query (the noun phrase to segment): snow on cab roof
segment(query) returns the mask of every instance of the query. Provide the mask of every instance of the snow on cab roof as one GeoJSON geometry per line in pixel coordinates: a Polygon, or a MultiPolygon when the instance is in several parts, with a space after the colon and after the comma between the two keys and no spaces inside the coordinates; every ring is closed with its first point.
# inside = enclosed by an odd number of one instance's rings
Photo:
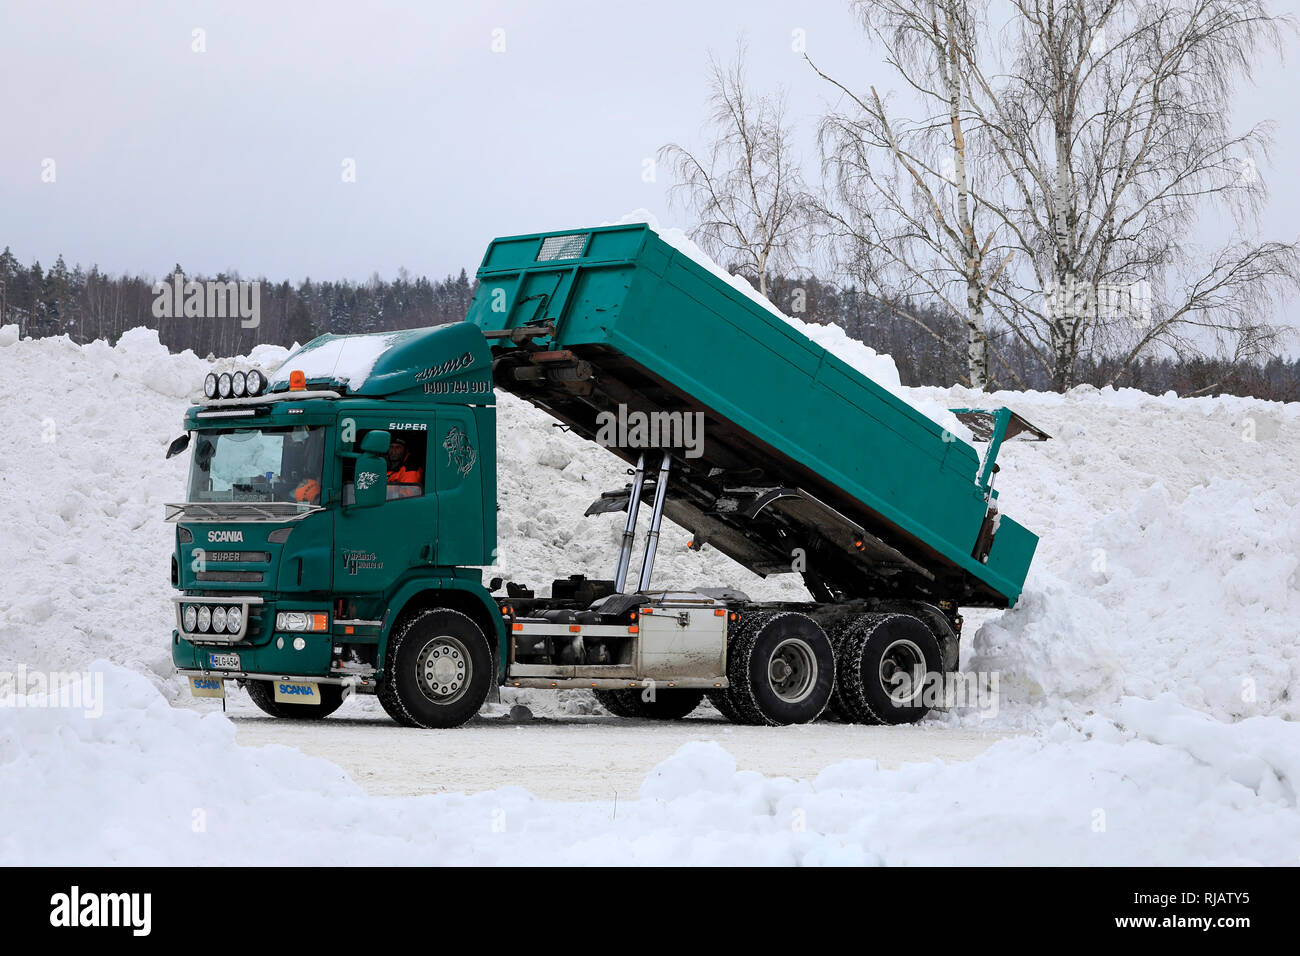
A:
{"type": "Polygon", "coordinates": [[[269,389],[288,383],[290,372],[302,371],[307,381],[323,379],[337,382],[353,390],[359,389],[370,375],[381,356],[408,335],[410,331],[339,336],[327,334],[311,341],[292,352],[271,376],[269,389]]]}

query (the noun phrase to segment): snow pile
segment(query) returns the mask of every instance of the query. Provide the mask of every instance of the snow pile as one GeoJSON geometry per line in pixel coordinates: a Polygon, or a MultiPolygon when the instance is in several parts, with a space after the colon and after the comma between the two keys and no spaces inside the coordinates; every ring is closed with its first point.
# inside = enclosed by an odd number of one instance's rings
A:
{"type": "Polygon", "coordinates": [[[1296,640],[1300,606],[1300,498],[1295,487],[1257,494],[1242,482],[1221,480],[1194,489],[1177,505],[1162,485],[1139,492],[1131,506],[1109,513],[1087,529],[1076,553],[1034,572],[1027,596],[1015,610],[985,624],[976,637],[972,669],[1002,672],[1003,707],[1038,702],[1052,711],[1100,707],[1124,695],[1148,696],[1171,691],[1190,706],[1227,720],[1266,713],[1300,720],[1300,645],[1296,640]]]}
{"type": "Polygon", "coordinates": [[[164,674],[170,666],[168,641],[158,641],[160,623],[172,621],[167,565],[174,545],[174,528],[162,522],[163,503],[183,499],[187,457],[163,460],[169,443],[181,433],[181,418],[189,396],[211,366],[190,352],[171,356],[153,331],[138,329],[125,333],[115,348],[98,341],[81,347],[64,337],[16,342],[0,331],[0,364],[5,370],[4,394],[0,396],[0,418],[7,424],[0,435],[0,576],[0,667],[20,663],[52,669],[79,669],[101,655],[138,670],[164,674]]]}
{"type": "Polygon", "coordinates": [[[105,662],[96,662],[92,679],[102,679],[107,705],[98,720],[71,709],[42,709],[36,697],[3,714],[0,766],[23,785],[0,789],[0,815],[11,823],[0,836],[0,865],[241,864],[245,865],[434,864],[917,864],[1062,863],[1234,865],[1294,863],[1300,832],[1295,781],[1300,779],[1300,725],[1256,718],[1229,727],[1186,709],[1171,698],[1124,701],[1116,721],[1092,718],[1076,729],[1061,724],[1049,735],[1003,741],[972,762],[913,764],[888,772],[869,760],[840,762],[809,782],[737,771],[734,761],[718,743],[689,743],[647,776],[638,801],[553,804],[513,787],[469,795],[369,798],[334,765],[285,747],[246,748],[235,744],[233,725],[221,716],[170,707],[142,677],[105,662]]]}
{"type": "MultiPolygon", "coordinates": [[[[983,397],[984,404],[1008,404],[1054,436],[1046,443],[1010,442],[1003,449],[998,483],[1004,512],[1042,536],[1020,603],[1011,612],[967,615],[981,627],[968,626],[969,670],[1000,672],[1003,722],[1035,727],[1063,713],[1109,710],[1120,696],[1174,693],[1185,703],[1226,721],[1261,714],[1300,718],[1300,656],[1295,623],[1300,607],[1300,407],[1233,397],[1187,399],[1123,390],[1079,388],[1069,394],[1007,393],[983,397]]],[[[975,401],[975,393],[957,390],[944,393],[955,405],[975,401]]]]}

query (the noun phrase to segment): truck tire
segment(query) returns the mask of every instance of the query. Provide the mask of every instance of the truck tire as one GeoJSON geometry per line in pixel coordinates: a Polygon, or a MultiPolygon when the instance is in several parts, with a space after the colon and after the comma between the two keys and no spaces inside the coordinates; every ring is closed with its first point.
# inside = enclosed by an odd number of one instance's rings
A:
{"type": "Polygon", "coordinates": [[[899,724],[917,722],[928,712],[924,691],[934,677],[942,675],[943,659],[938,641],[924,621],[907,614],[878,613],[862,615],[848,631],[840,651],[838,692],[841,704],[855,722],[869,724],[899,724]]]}
{"type": "Polygon", "coordinates": [[[707,696],[712,704],[725,719],[732,723],[739,724],[745,723],[740,714],[732,702],[728,689],[708,690],[707,696]]]}
{"type": "MultiPolygon", "coordinates": [[[[741,725],[750,724],[754,722],[742,708],[730,685],[728,688],[708,691],[707,695],[714,706],[730,723],[741,725]]],[[[771,612],[751,612],[743,615],[738,623],[728,629],[726,655],[728,676],[730,675],[731,663],[736,649],[745,639],[752,624],[760,624],[768,618],[771,612]]]]}
{"type": "Polygon", "coordinates": [[[778,611],[755,614],[743,623],[736,640],[728,646],[728,696],[742,723],[756,725],[783,725],[812,722],[825,710],[834,688],[835,660],[832,644],[822,628],[808,616],[798,612],[778,611]]]}
{"type": "Polygon", "coordinates": [[[850,634],[859,624],[866,615],[858,615],[839,622],[835,626],[830,635],[834,655],[836,662],[836,679],[830,701],[822,717],[841,723],[852,723],[856,722],[850,709],[842,694],[842,682],[844,678],[844,671],[840,663],[842,659],[842,650],[850,634]]]}
{"type": "Polygon", "coordinates": [[[377,689],[377,695],[385,711],[396,721],[405,726],[432,729],[454,728],[462,725],[478,713],[486,699],[495,676],[489,644],[480,627],[464,613],[445,608],[427,608],[416,613],[397,626],[389,640],[383,678],[377,689]]]}
{"type": "Polygon", "coordinates": [[[673,720],[683,718],[695,710],[703,700],[704,691],[676,688],[656,689],[654,700],[648,701],[643,698],[644,691],[638,687],[608,691],[595,691],[597,698],[612,714],[622,717],[662,720],[673,720]]]}
{"type": "Polygon", "coordinates": [[[340,707],[344,699],[342,686],[335,684],[317,684],[322,703],[316,704],[282,703],[275,701],[273,684],[270,680],[245,680],[244,686],[251,700],[258,708],[272,717],[291,719],[318,720],[328,716],[340,707]]]}

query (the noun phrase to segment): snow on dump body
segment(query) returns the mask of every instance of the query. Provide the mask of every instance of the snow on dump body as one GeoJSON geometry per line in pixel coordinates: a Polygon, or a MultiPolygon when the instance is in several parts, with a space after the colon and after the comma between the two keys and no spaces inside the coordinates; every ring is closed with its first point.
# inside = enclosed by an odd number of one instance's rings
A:
{"type": "Polygon", "coordinates": [[[402,333],[339,336],[329,335],[323,336],[293,351],[270,378],[270,387],[288,383],[290,372],[302,371],[308,381],[323,379],[335,381],[354,390],[359,388],[366,381],[379,358],[402,339],[402,333]]]}
{"type": "Polygon", "coordinates": [[[662,227],[654,214],[643,208],[630,213],[617,220],[600,224],[606,226],[644,223],[666,243],[798,331],[807,338],[945,429],[950,434],[968,443],[974,443],[974,438],[968,427],[957,419],[947,406],[903,385],[894,360],[887,354],[877,352],[862,342],[852,338],[839,326],[803,322],[782,312],[768,299],[759,293],[745,278],[728,273],[680,228],[662,227]]]}

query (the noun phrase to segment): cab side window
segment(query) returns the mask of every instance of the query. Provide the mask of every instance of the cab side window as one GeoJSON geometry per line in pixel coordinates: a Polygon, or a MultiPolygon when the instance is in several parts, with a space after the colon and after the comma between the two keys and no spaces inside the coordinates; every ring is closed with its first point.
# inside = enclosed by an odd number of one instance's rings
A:
{"type": "Polygon", "coordinates": [[[391,442],[387,461],[388,471],[388,500],[411,497],[418,497],[424,495],[427,471],[427,432],[411,430],[390,430],[391,442]]]}
{"type": "MultiPolygon", "coordinates": [[[[391,441],[386,463],[387,475],[387,499],[392,500],[424,496],[427,473],[427,432],[416,430],[390,430],[391,441]]],[[[355,459],[344,459],[343,468],[344,502],[351,503],[354,499],[354,487],[355,459]]],[[[357,447],[367,433],[374,429],[362,429],[357,432],[357,447]]]]}

